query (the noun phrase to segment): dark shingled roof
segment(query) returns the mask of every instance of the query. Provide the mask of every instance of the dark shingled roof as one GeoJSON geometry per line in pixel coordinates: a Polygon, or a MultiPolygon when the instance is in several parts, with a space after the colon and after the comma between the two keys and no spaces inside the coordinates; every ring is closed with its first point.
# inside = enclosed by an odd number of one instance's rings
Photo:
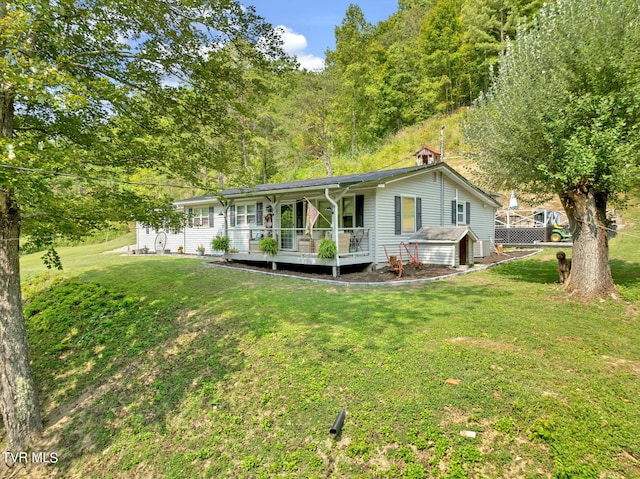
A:
{"type": "Polygon", "coordinates": [[[242,187],[227,189],[175,202],[175,204],[185,204],[203,202],[208,200],[239,197],[246,197],[290,190],[317,189],[332,187],[343,188],[353,185],[370,183],[374,185],[387,180],[414,172],[444,169],[482,195],[489,198],[496,206],[500,206],[491,195],[474,186],[447,164],[443,162],[439,162],[426,165],[422,164],[416,166],[346,175],[276,183],[255,185],[251,187],[242,187]]]}
{"type": "Polygon", "coordinates": [[[471,229],[466,226],[437,226],[435,227],[423,227],[407,240],[409,242],[419,242],[423,241],[436,242],[458,242],[468,234],[470,234],[473,240],[478,241],[478,239],[471,229]]]}
{"type": "Polygon", "coordinates": [[[375,182],[395,176],[400,175],[419,170],[433,168],[435,164],[430,165],[419,165],[411,167],[377,171],[339,176],[327,177],[278,183],[256,185],[251,187],[243,187],[221,190],[214,194],[208,194],[179,201],[175,203],[187,202],[224,197],[264,193],[283,190],[334,186],[343,187],[359,183],[367,182],[371,181],[375,182]]]}

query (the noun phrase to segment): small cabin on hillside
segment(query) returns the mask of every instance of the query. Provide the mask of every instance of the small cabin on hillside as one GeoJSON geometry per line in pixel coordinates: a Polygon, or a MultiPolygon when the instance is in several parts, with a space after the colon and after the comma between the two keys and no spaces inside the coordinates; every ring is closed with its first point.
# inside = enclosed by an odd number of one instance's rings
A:
{"type": "Polygon", "coordinates": [[[442,156],[441,152],[429,146],[424,146],[413,155],[416,156],[416,165],[429,165],[441,161],[442,156]]]}
{"type": "Polygon", "coordinates": [[[158,234],[163,233],[163,247],[175,253],[180,246],[185,253],[196,253],[199,246],[203,246],[208,254],[219,254],[230,260],[270,263],[275,270],[279,263],[331,267],[335,275],[339,275],[341,266],[352,265],[381,269],[387,265],[387,255],[397,255],[403,244],[417,243],[421,254],[428,262],[456,267],[462,264],[473,264],[473,257],[487,256],[494,251],[494,220],[496,209],[501,206],[493,197],[473,185],[447,164],[441,162],[396,169],[230,189],[175,202],[175,206],[183,211],[187,218],[187,226],[179,232],[156,232],[139,223],[137,230],[137,248],[154,244],[158,234]],[[334,259],[318,258],[318,248],[323,239],[333,239],[338,250],[334,259]],[[259,248],[261,238],[274,238],[279,246],[276,254],[263,254],[259,248]],[[229,249],[225,252],[212,250],[212,241],[217,235],[229,238],[229,249]]]}

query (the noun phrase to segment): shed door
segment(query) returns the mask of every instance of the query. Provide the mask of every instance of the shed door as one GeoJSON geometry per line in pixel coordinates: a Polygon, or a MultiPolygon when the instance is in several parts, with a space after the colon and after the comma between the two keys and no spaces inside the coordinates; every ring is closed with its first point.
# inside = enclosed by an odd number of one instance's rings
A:
{"type": "Polygon", "coordinates": [[[460,240],[459,245],[459,263],[460,265],[464,265],[468,264],[468,235],[464,235],[466,236],[460,240]]]}

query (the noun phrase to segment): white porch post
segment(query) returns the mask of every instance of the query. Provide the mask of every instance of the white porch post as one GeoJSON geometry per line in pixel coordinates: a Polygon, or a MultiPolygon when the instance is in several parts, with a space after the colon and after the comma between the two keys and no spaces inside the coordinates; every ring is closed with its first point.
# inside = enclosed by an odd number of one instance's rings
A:
{"type": "Polygon", "coordinates": [[[339,276],[340,260],[340,251],[338,250],[339,246],[338,235],[338,205],[329,194],[329,190],[325,188],[325,196],[332,206],[332,231],[333,239],[335,243],[336,247],[336,252],[335,265],[333,269],[333,277],[339,276]]]}

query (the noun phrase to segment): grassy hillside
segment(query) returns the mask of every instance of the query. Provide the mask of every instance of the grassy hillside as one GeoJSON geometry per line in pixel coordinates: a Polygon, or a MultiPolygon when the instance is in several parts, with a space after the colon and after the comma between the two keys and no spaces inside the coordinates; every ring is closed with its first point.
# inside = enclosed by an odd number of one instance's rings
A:
{"type": "Polygon", "coordinates": [[[29,477],[56,477],[394,478],[567,477],[640,478],[640,400],[640,281],[638,213],[637,205],[627,227],[611,244],[613,273],[624,300],[579,304],[566,297],[557,284],[553,251],[483,272],[431,284],[390,288],[335,287],[228,271],[202,265],[199,260],[170,257],[105,255],[99,252],[129,241],[62,250],[65,273],[44,272],[34,257],[23,257],[25,308],[34,370],[40,391],[46,431],[41,450],[58,453],[59,461],[49,467],[29,465],[29,477]],[[348,411],[341,436],[329,438],[329,429],[341,407],[348,411]]]}
{"type": "MultiPolygon", "coordinates": [[[[445,155],[447,163],[464,173],[465,162],[461,155],[462,143],[462,136],[460,124],[464,113],[461,111],[455,114],[446,116],[435,116],[420,124],[403,129],[395,135],[387,139],[378,147],[368,152],[360,152],[356,157],[338,155],[331,158],[335,176],[338,175],[411,166],[415,165],[415,154],[422,146],[427,145],[439,150],[440,146],[440,135],[441,127],[445,125],[444,134],[445,155]]],[[[326,173],[323,165],[319,161],[314,164],[291,173],[298,179],[318,177],[323,177],[326,173]]]]}

